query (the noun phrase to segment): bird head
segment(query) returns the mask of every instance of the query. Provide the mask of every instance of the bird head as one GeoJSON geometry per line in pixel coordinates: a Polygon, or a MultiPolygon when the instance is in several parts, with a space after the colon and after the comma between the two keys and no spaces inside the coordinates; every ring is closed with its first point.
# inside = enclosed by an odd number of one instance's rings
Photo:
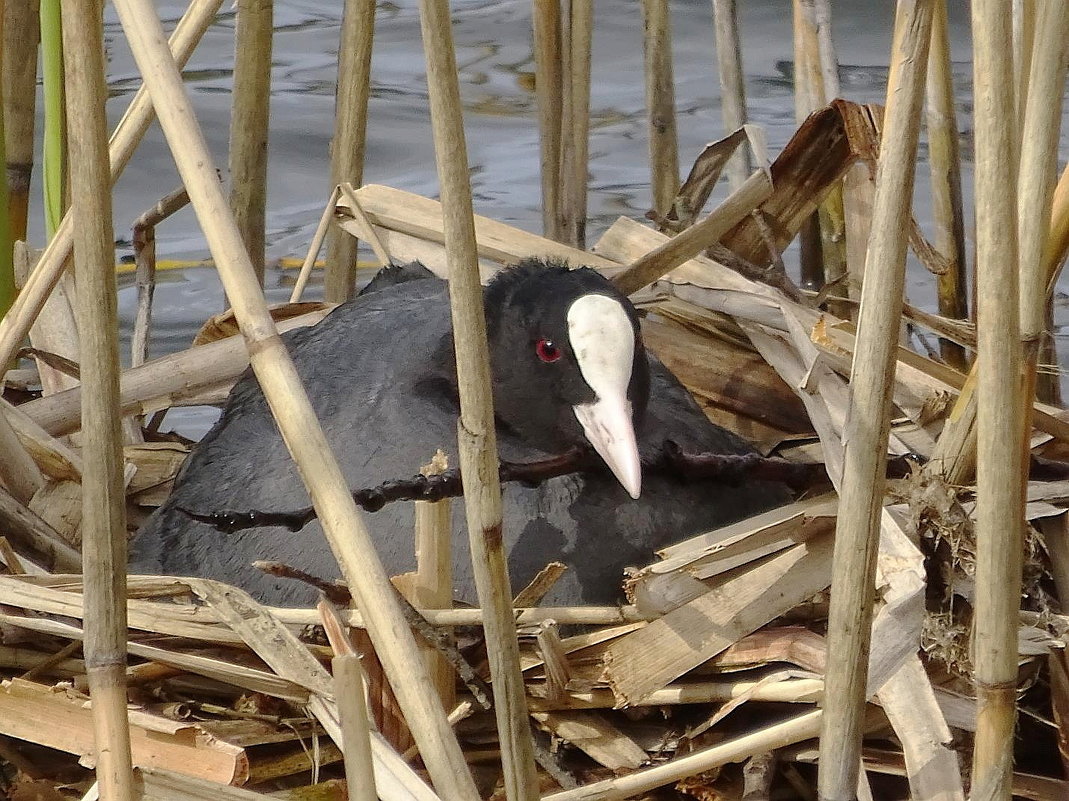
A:
{"type": "Polygon", "coordinates": [[[638,498],[641,490],[641,467],[635,433],[645,411],[649,392],[649,369],[639,332],[638,316],[633,306],[605,277],[590,268],[569,269],[561,265],[528,260],[499,274],[487,288],[485,301],[496,414],[500,422],[530,444],[551,453],[577,445],[591,444],[632,498],[638,498]]]}

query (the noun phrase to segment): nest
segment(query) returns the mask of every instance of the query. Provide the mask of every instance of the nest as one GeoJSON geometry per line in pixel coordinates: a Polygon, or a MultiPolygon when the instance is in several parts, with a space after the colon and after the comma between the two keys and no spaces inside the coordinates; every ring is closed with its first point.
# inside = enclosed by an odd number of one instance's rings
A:
{"type": "MultiPolygon", "coordinates": [[[[541,794],[549,799],[652,797],[812,799],[825,670],[829,662],[825,638],[838,500],[824,479],[787,506],[671,546],[626,578],[627,606],[541,609],[537,600],[558,572],[554,567],[516,599],[520,659],[541,794]]],[[[367,744],[382,798],[433,798],[419,751],[355,610],[265,608],[239,589],[200,579],[129,577],[129,734],[142,787],[155,796],[249,798],[247,790],[296,798],[345,798],[343,763],[367,744]],[[366,681],[374,726],[353,702],[364,697],[366,681]]],[[[809,118],[772,167],[775,184],[709,251],[690,259],[635,298],[645,312],[645,341],[695,395],[711,418],[756,442],[763,452],[840,474],[854,328],[792,285],[774,258],[814,210],[824,188],[875,147],[869,110],[839,101],[809,118]]],[[[976,592],[973,488],[949,468],[958,455],[942,448],[952,410],[969,401],[964,374],[905,350],[892,389],[897,412],[889,454],[918,453],[921,463],[888,485],[877,564],[863,761],[873,798],[943,798],[960,794],[977,716],[968,643],[976,592]]],[[[86,666],[77,656],[85,612],[78,564],[81,463],[75,450],[54,437],[77,427],[77,389],[26,402],[13,422],[48,478],[27,508],[5,501],[0,660],[7,677],[0,691],[0,755],[10,797],[76,798],[88,789],[95,745],[86,666]]],[[[1069,686],[1065,615],[1067,469],[1058,445],[1069,433],[1057,410],[1036,406],[1032,454],[1042,458],[1028,487],[1029,551],[1020,614],[1017,692],[1022,745],[1015,759],[1014,789],[1030,799],[1065,798],[1066,785],[1054,767],[1066,753],[1069,686]]],[[[439,696],[483,797],[504,797],[500,736],[491,710],[481,610],[441,608],[420,601],[424,580],[408,576],[394,582],[416,607],[416,628],[439,696]]],[[[123,377],[128,414],[219,399],[245,365],[243,344],[220,322],[206,344],[130,370],[123,377]]],[[[343,189],[333,214],[336,222],[400,260],[417,259],[442,272],[441,209],[436,202],[382,186],[343,189]]],[[[622,265],[651,261],[668,236],[627,218],[617,221],[588,254],[482,218],[475,222],[485,269],[537,252],[619,273],[622,265]]],[[[124,456],[135,469],[126,494],[132,522],[162,500],[187,450],[179,443],[128,445],[124,456]]],[[[700,158],[677,207],[699,210],[721,165],[700,158]]],[[[907,309],[907,321],[971,344],[969,328],[907,309]]],[[[303,307],[282,325],[306,325],[324,312],[303,307]]]]}

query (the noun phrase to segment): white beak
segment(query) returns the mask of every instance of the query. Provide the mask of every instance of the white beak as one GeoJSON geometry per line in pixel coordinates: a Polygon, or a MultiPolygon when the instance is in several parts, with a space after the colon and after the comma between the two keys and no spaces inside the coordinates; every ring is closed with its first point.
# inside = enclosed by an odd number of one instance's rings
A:
{"type": "Polygon", "coordinates": [[[573,302],[568,311],[569,340],[584,379],[594,393],[595,401],[574,406],[574,412],[590,442],[631,497],[637,499],[641,490],[641,465],[633,426],[632,407],[627,395],[634,360],[635,336],[631,321],[623,307],[616,299],[600,294],[584,295],[573,302]]]}
{"type": "Polygon", "coordinates": [[[587,438],[624,488],[633,499],[639,498],[641,490],[641,465],[632,420],[632,406],[626,397],[598,398],[595,402],[573,407],[576,417],[582,426],[587,438]]]}

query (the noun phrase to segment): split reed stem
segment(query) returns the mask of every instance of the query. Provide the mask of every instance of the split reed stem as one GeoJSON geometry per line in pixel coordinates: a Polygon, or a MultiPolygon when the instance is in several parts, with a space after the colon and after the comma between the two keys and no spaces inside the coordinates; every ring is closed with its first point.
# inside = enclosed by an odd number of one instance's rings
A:
{"type": "Polygon", "coordinates": [[[350,801],[378,801],[374,774],[366,693],[367,682],[361,663],[361,658],[355,652],[336,655],[332,661],[333,681],[341,726],[347,793],[350,801]]]}
{"type": "Polygon", "coordinates": [[[820,747],[819,793],[824,801],[852,801],[856,797],[867,680],[876,559],[885,481],[885,464],[892,406],[891,399],[905,281],[905,264],[921,106],[934,0],[901,0],[897,11],[883,136],[879,160],[872,229],[869,240],[850,385],[850,408],[844,435],[844,468],[840,483],[840,509],[837,521],[829,618],[825,705],[820,747]]]}

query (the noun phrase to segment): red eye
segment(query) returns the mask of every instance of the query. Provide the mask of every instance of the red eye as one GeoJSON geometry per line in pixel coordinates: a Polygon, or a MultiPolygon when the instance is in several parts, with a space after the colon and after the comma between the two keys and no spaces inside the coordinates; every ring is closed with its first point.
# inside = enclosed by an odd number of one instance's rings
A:
{"type": "Polygon", "coordinates": [[[558,361],[562,355],[560,348],[555,345],[552,340],[542,338],[536,344],[536,353],[540,360],[546,363],[550,363],[558,361]]]}

